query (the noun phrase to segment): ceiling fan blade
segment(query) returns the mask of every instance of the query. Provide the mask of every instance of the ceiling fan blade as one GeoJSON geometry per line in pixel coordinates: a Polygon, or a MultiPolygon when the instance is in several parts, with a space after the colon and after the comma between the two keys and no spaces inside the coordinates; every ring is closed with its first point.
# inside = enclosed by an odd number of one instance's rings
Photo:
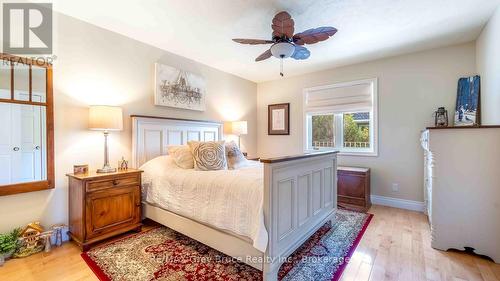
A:
{"type": "Polygon", "coordinates": [[[291,57],[297,60],[304,60],[310,57],[310,51],[306,48],[302,46],[296,45],[295,48],[295,50],[292,56],[291,57]]]}
{"type": "Polygon", "coordinates": [[[275,16],[272,21],[273,37],[282,37],[283,35],[287,37],[288,38],[292,38],[294,31],[294,22],[290,15],[290,14],[285,11],[282,11],[275,15],[275,16]]]}
{"type": "Polygon", "coordinates": [[[306,30],[306,31],[296,34],[293,36],[293,40],[297,45],[312,44],[322,41],[326,40],[337,32],[337,28],[331,27],[325,26],[327,27],[320,27],[306,30]]]}
{"type": "Polygon", "coordinates": [[[263,53],[256,58],[255,61],[258,62],[256,61],[261,61],[267,59],[272,56],[270,49],[269,49],[263,53]]]}
{"type": "Polygon", "coordinates": [[[269,44],[274,43],[273,41],[269,40],[251,39],[242,39],[236,38],[238,39],[231,39],[235,42],[243,44],[257,45],[258,44],[269,44]]]}

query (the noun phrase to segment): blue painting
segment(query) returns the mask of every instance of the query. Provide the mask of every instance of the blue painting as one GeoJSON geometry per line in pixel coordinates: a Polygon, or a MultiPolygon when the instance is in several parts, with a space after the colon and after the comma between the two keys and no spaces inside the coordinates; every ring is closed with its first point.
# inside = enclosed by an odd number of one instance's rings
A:
{"type": "Polygon", "coordinates": [[[455,112],[454,125],[457,126],[470,126],[479,125],[480,87],[480,76],[476,75],[471,77],[461,78],[459,79],[455,112]]]}

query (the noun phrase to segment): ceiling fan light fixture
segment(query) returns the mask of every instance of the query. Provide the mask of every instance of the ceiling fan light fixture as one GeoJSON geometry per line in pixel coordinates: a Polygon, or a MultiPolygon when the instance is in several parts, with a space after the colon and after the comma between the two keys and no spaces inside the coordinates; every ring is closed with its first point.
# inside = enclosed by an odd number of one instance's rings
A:
{"type": "Polygon", "coordinates": [[[254,45],[263,44],[273,44],[270,48],[256,58],[255,59],[256,62],[262,61],[268,59],[272,56],[280,59],[280,75],[284,77],[283,70],[283,59],[290,57],[296,60],[304,60],[310,57],[310,51],[302,45],[308,44],[312,44],[327,40],[337,32],[336,28],[329,26],[325,26],[309,29],[299,33],[295,34],[294,21],[291,17],[291,15],[285,11],[281,11],[274,16],[271,27],[273,31],[272,34],[272,40],[252,39],[245,39],[237,38],[232,40],[238,43],[254,45]]]}
{"type": "Polygon", "coordinates": [[[288,42],[278,42],[280,43],[275,43],[270,49],[273,56],[280,59],[285,58],[292,56],[295,51],[295,46],[292,44],[288,42]]]}

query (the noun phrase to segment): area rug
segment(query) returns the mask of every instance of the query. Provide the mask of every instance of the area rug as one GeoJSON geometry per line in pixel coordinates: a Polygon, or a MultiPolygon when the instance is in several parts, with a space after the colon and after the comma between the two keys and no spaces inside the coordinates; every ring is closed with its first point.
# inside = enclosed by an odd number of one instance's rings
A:
{"type": "MultiPolygon", "coordinates": [[[[82,257],[100,280],[104,281],[113,280],[221,280],[263,280],[261,272],[190,238],[165,227],[160,227],[127,237],[82,253],[82,257]]],[[[293,253],[281,267],[279,273],[279,280],[338,280],[359,242],[373,215],[339,209],[336,213],[336,219],[333,225],[326,223],[298,249],[293,253]]]]}

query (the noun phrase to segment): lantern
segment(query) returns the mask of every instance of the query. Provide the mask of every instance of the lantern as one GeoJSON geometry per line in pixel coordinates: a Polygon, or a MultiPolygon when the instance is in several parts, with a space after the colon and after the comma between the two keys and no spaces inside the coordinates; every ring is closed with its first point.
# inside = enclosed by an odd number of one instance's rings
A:
{"type": "Polygon", "coordinates": [[[448,125],[448,115],[447,110],[443,107],[439,107],[437,111],[435,113],[435,126],[438,127],[447,127],[448,125]]]}

